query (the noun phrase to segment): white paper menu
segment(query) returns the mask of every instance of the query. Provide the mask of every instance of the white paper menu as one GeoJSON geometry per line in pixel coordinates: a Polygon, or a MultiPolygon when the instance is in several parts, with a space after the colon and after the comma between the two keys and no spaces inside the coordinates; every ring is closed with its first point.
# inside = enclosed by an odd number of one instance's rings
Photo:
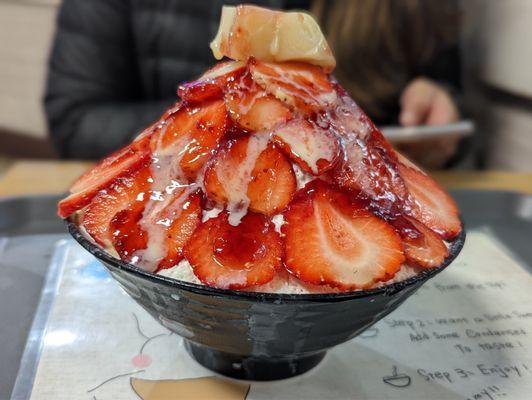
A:
{"type": "Polygon", "coordinates": [[[462,253],[449,268],[428,282],[400,308],[355,339],[331,350],[318,367],[299,377],[271,383],[241,383],[213,377],[213,373],[196,364],[186,353],[181,339],[156,322],[120,289],[98,262],[73,242],[69,242],[59,250],[65,252],[60,287],[50,318],[31,399],[146,399],[155,400],[201,398],[227,399],[440,399],[488,400],[532,398],[532,277],[505,250],[501,245],[486,232],[470,232],[462,253]]]}

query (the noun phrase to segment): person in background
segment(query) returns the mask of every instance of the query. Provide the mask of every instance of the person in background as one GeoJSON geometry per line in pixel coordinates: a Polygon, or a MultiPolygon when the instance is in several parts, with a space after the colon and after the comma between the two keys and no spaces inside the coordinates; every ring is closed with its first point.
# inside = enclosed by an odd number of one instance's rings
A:
{"type": "MultiPolygon", "coordinates": [[[[198,1],[182,0],[64,0],[59,14],[55,39],[50,59],[48,79],[45,97],[45,108],[51,139],[62,158],[99,158],[126,144],[177,100],[176,89],[180,82],[194,79],[215,62],[208,45],[217,32],[222,4],[239,4],[235,1],[209,0],[198,1]]],[[[270,8],[309,9],[316,15],[332,47],[338,62],[334,75],[361,106],[379,125],[399,123],[403,125],[442,124],[457,121],[459,113],[455,95],[460,91],[460,68],[458,44],[458,8],[456,0],[437,2],[429,0],[314,0],[260,0],[247,2],[270,8]]],[[[432,142],[416,143],[400,149],[429,167],[441,167],[455,151],[456,142],[432,142]]]]}
{"type": "MultiPolygon", "coordinates": [[[[379,125],[398,123],[402,126],[447,124],[457,121],[459,117],[458,100],[461,87],[461,77],[459,45],[460,24],[458,0],[439,1],[425,0],[315,0],[312,9],[318,18],[337,59],[337,69],[333,72],[340,82],[360,105],[379,125]]],[[[428,140],[395,147],[420,163],[428,167],[442,167],[456,151],[457,140],[446,139],[428,140]]]]}

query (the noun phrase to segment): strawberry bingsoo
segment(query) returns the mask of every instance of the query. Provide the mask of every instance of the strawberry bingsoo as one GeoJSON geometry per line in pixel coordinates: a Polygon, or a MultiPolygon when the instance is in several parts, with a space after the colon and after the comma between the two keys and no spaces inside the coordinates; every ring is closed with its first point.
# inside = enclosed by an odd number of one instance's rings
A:
{"type": "Polygon", "coordinates": [[[180,101],[127,146],[108,157],[73,183],[70,195],[59,203],[58,215],[75,220],[91,239],[110,253],[149,272],[219,288],[286,293],[321,293],[366,289],[407,278],[424,269],[439,267],[448,255],[448,242],[458,236],[462,229],[456,205],[450,196],[428,175],[392,148],[377,127],[330,75],[336,63],[316,21],[304,13],[285,13],[249,6],[224,8],[219,33],[211,46],[216,58],[228,57],[195,81],[179,86],[180,101]]]}

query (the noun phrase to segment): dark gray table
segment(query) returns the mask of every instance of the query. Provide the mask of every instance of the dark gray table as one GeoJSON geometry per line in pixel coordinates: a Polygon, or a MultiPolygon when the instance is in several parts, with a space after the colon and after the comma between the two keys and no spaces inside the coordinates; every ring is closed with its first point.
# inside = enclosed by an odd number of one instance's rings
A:
{"type": "MultiPolygon", "coordinates": [[[[0,299],[0,343],[2,350],[2,361],[0,365],[0,400],[9,399],[17,374],[29,332],[41,294],[44,279],[48,270],[51,255],[56,242],[66,237],[64,224],[56,217],[55,213],[58,196],[40,196],[5,199],[0,200],[0,299]]],[[[532,196],[526,196],[513,193],[488,191],[470,191],[464,190],[453,192],[463,214],[467,229],[482,227],[488,227],[498,239],[502,242],[532,271],[532,196]]]]}

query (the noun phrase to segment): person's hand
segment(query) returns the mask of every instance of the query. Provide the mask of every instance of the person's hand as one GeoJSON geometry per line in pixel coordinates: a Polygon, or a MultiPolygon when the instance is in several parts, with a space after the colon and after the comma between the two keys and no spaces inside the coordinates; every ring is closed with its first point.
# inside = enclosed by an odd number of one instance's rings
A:
{"type": "MultiPolygon", "coordinates": [[[[459,112],[452,98],[444,88],[431,80],[424,78],[416,78],[409,83],[403,91],[400,100],[400,108],[399,123],[404,126],[423,125],[438,125],[456,122],[459,118],[459,112]]],[[[405,153],[411,158],[428,168],[435,168],[443,166],[448,159],[455,153],[459,138],[440,138],[419,141],[398,146],[400,151],[405,153]]]]}
{"type": "Polygon", "coordinates": [[[441,86],[431,80],[424,78],[416,78],[409,83],[403,91],[400,100],[401,111],[399,117],[400,124],[404,126],[423,125],[438,125],[451,123],[457,121],[459,117],[459,113],[457,108],[448,92],[441,86]]]}

